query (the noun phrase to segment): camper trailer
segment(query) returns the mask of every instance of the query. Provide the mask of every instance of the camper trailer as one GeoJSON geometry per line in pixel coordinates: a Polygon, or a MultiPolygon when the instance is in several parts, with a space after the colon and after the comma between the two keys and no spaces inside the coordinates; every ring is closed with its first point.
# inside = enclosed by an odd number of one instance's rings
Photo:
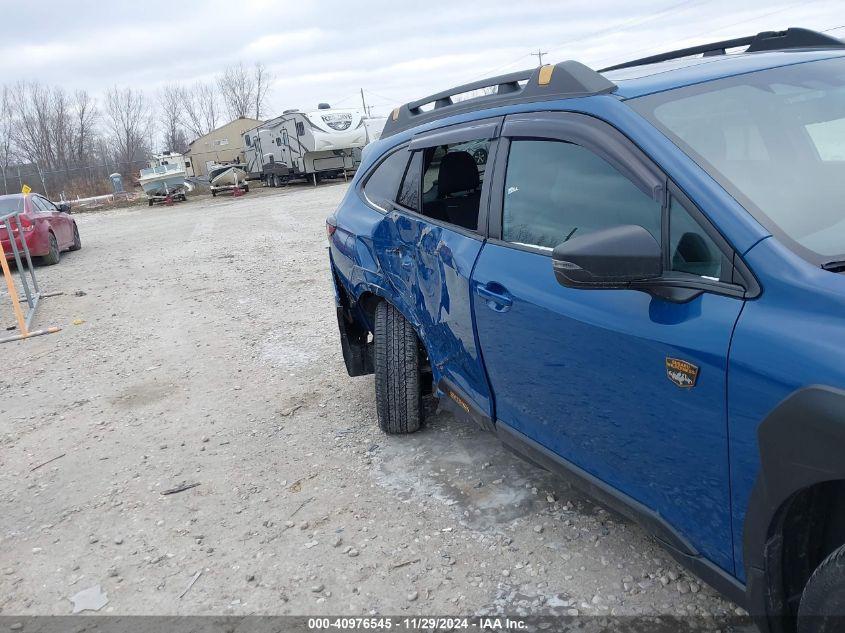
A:
{"type": "Polygon", "coordinates": [[[334,177],[354,172],[360,162],[360,148],[367,143],[367,132],[360,112],[348,109],[333,109],[323,102],[315,111],[286,110],[282,115],[244,133],[243,138],[245,160],[250,179],[261,179],[268,186],[279,186],[292,179],[310,179],[316,184],[321,178],[334,177]]]}

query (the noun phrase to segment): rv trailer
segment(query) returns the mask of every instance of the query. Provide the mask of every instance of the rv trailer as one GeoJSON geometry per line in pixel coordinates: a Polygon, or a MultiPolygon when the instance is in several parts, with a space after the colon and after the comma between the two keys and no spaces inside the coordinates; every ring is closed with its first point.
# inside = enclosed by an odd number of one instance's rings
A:
{"type": "Polygon", "coordinates": [[[367,132],[360,112],[349,109],[334,109],[322,102],[315,111],[286,110],[282,115],[244,133],[243,139],[246,168],[251,179],[261,179],[267,186],[279,186],[293,179],[310,179],[316,184],[320,179],[345,175],[355,171],[360,162],[360,148],[367,143],[367,132]]]}

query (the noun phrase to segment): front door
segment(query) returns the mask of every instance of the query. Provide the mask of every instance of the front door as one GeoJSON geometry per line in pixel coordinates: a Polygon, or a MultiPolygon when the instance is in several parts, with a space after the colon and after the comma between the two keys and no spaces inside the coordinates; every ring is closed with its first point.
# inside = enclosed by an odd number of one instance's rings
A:
{"type": "Polygon", "coordinates": [[[73,244],[73,235],[72,222],[67,214],[59,211],[57,207],[51,202],[45,198],[38,196],[34,196],[33,199],[40,212],[44,217],[49,218],[50,223],[55,235],[60,249],[64,249],[73,244]]]}
{"type": "Polygon", "coordinates": [[[478,335],[495,399],[497,424],[505,424],[654,512],[698,551],[728,571],[733,571],[725,397],[726,360],[731,334],[743,300],[723,293],[722,272],[730,274],[722,249],[694,217],[695,211],[679,192],[667,193],[667,180],[633,145],[609,126],[584,115],[557,113],[521,116],[506,119],[500,151],[501,163],[490,213],[492,236],[480,255],[473,277],[478,335]],[[559,243],[597,230],[625,224],[643,225],[665,249],[665,269],[671,274],[712,281],[713,289],[680,304],[633,290],[582,290],[560,286],[553,273],[551,251],[559,243]]]}

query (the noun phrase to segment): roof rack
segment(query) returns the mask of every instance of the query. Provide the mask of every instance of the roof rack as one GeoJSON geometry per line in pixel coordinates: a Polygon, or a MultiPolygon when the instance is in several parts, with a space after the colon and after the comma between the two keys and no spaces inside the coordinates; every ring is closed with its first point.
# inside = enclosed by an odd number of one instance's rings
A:
{"type": "Polygon", "coordinates": [[[382,134],[383,138],[426,122],[432,121],[456,114],[520,102],[542,101],[593,95],[611,92],[616,89],[616,85],[590,68],[576,61],[567,61],[503,75],[461,85],[397,107],[388,118],[382,134]],[[494,93],[458,101],[452,100],[456,95],[489,88],[496,88],[494,93]],[[422,110],[428,104],[433,104],[433,108],[422,110]]]}
{"type": "Polygon", "coordinates": [[[845,48],[844,42],[826,34],[802,28],[790,28],[784,31],[775,32],[771,31],[762,32],[755,35],[701,45],[642,58],[601,69],[599,72],[606,72],[614,70],[645,65],[700,54],[706,56],[725,55],[726,49],[744,46],[749,46],[745,52],[753,52],[802,48],[845,48]]]}

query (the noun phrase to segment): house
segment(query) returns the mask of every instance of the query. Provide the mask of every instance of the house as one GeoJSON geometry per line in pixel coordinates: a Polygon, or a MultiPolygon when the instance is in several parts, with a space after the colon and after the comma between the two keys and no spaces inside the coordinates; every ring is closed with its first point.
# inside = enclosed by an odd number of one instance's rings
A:
{"type": "Polygon", "coordinates": [[[242,134],[248,130],[262,124],[262,121],[250,118],[240,117],[191,142],[186,156],[190,161],[195,176],[207,175],[209,165],[216,163],[243,162],[242,134]]]}

